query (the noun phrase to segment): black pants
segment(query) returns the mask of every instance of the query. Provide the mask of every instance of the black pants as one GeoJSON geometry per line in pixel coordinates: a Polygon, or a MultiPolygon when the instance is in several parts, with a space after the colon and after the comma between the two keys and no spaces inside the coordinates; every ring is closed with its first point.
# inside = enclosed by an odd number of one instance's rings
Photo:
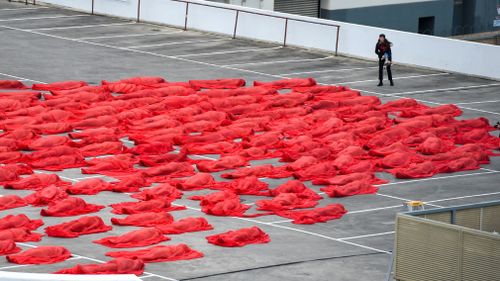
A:
{"type": "MultiPolygon", "coordinates": [[[[384,59],[379,59],[379,81],[382,82],[383,80],[383,71],[384,65],[386,60],[384,59]]],[[[386,65],[387,71],[389,81],[392,81],[392,77],[391,64],[386,65]]]]}

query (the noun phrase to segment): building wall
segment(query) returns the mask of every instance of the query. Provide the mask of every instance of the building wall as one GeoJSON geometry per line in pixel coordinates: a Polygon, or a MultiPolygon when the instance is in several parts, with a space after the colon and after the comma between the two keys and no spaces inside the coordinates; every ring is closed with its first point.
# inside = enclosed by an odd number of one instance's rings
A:
{"type": "Polygon", "coordinates": [[[274,0],[210,0],[208,1],[235,5],[248,7],[252,8],[256,8],[268,10],[273,10],[274,8],[274,0]]]}
{"type": "Polygon", "coordinates": [[[453,34],[456,35],[496,31],[500,30],[500,27],[494,27],[493,22],[498,16],[500,19],[500,15],[497,10],[500,5],[500,0],[461,0],[459,1],[455,1],[455,18],[453,34]]]}
{"type": "Polygon", "coordinates": [[[323,9],[332,10],[347,9],[368,7],[399,4],[403,4],[421,2],[425,2],[434,1],[436,0],[352,0],[348,1],[344,0],[322,0],[321,7],[323,9]]]}
{"type": "Polygon", "coordinates": [[[347,8],[350,6],[344,5],[340,5],[333,9],[327,9],[327,7],[332,8],[336,3],[349,2],[349,1],[331,0],[323,3],[321,13],[322,18],[353,23],[393,29],[411,32],[418,32],[419,18],[435,16],[435,28],[434,35],[441,36],[449,36],[453,35],[454,20],[454,1],[450,0],[404,1],[384,0],[386,1],[364,1],[366,0],[352,1],[351,6],[359,6],[366,2],[373,2],[369,5],[364,7],[347,8]]]}

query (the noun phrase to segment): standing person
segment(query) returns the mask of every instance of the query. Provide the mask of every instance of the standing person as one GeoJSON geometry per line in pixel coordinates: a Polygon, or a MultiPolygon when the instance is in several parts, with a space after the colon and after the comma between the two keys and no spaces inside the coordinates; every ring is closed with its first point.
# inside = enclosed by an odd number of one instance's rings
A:
{"type": "Polygon", "coordinates": [[[391,48],[392,44],[386,37],[384,34],[380,34],[378,41],[376,45],[375,52],[378,56],[379,60],[379,82],[378,86],[383,86],[383,68],[385,64],[387,71],[388,77],[391,86],[394,86],[392,75],[391,67],[392,61],[392,52],[391,48]]]}

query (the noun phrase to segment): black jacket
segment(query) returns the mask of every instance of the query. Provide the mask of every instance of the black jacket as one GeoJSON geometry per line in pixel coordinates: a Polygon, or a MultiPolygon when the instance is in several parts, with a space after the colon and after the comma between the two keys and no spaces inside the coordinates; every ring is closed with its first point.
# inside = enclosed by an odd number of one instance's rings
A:
{"type": "MultiPolygon", "coordinates": [[[[384,53],[381,48],[381,43],[379,42],[378,41],[375,47],[375,52],[378,56],[380,60],[383,57],[384,53]]],[[[392,43],[386,41],[384,44],[386,44],[386,51],[389,55],[389,61],[392,61],[392,52],[391,47],[392,43]]]]}

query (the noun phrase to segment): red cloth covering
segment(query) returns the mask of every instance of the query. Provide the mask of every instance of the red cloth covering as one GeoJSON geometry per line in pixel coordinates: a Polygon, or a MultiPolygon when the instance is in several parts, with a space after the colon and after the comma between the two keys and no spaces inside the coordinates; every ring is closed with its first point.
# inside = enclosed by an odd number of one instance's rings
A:
{"type": "Polygon", "coordinates": [[[261,86],[274,88],[279,89],[291,88],[302,87],[309,87],[314,86],[316,85],[316,81],[312,78],[295,78],[291,79],[286,79],[269,82],[255,81],[254,82],[254,86],[261,86]]]}
{"type": "Polygon", "coordinates": [[[301,182],[297,180],[291,180],[281,185],[270,191],[271,196],[277,196],[282,193],[292,193],[296,194],[299,198],[302,198],[314,200],[319,200],[324,199],[314,191],[311,189],[307,187],[301,182]]]}
{"type": "Polygon", "coordinates": [[[33,141],[29,144],[28,148],[32,150],[40,150],[52,147],[64,145],[70,142],[69,138],[65,136],[51,135],[52,136],[48,136],[37,139],[33,141]]]}
{"type": "Polygon", "coordinates": [[[259,228],[254,226],[250,228],[244,228],[237,230],[214,235],[206,237],[207,241],[212,244],[224,247],[242,247],[251,244],[260,244],[269,243],[270,241],[269,235],[267,234],[259,228]]]}
{"type": "Polygon", "coordinates": [[[183,206],[171,206],[171,200],[159,199],[153,199],[153,200],[134,202],[126,202],[115,204],[110,205],[113,209],[112,213],[119,214],[135,214],[147,212],[164,212],[180,210],[184,210],[186,208],[183,206]]]}
{"type": "Polygon", "coordinates": [[[137,247],[146,246],[159,243],[163,241],[167,241],[171,239],[165,236],[161,231],[153,227],[149,228],[144,228],[128,232],[119,236],[106,237],[92,242],[103,245],[108,247],[115,248],[122,248],[137,247]]]}
{"type": "Polygon", "coordinates": [[[160,225],[171,224],[173,221],[173,217],[169,213],[163,212],[148,212],[144,213],[132,214],[122,219],[120,218],[111,218],[111,222],[115,225],[130,226],[135,226],[148,227],[160,225]]]}
{"type": "Polygon", "coordinates": [[[145,201],[149,200],[158,199],[163,199],[173,201],[177,199],[182,198],[183,193],[171,185],[167,183],[165,183],[143,191],[135,194],[132,194],[131,197],[136,199],[145,201]]]}
{"type": "Polygon", "coordinates": [[[116,154],[121,153],[127,151],[127,148],[120,142],[104,142],[102,143],[90,144],[81,148],[80,149],[80,150],[85,157],[94,156],[96,156],[108,154],[116,154]]]}
{"type": "Polygon", "coordinates": [[[292,219],[294,224],[314,224],[320,222],[326,222],[330,220],[337,219],[341,218],[347,211],[342,204],[331,204],[324,207],[318,208],[312,210],[298,211],[286,211],[277,213],[278,215],[283,217],[292,219]]]}
{"type": "Polygon", "coordinates": [[[64,186],[70,185],[70,183],[65,181],[61,180],[58,175],[54,174],[36,174],[25,178],[23,178],[17,181],[6,184],[4,188],[11,189],[20,189],[39,190],[47,187],[51,185],[54,185],[59,187],[64,186]]]}
{"type": "Polygon", "coordinates": [[[245,80],[241,79],[216,79],[212,80],[190,80],[189,83],[192,87],[196,88],[215,89],[235,89],[240,87],[244,87],[246,83],[245,80]]]}
{"type": "Polygon", "coordinates": [[[214,172],[231,169],[247,165],[247,162],[245,158],[238,156],[226,156],[216,160],[203,160],[197,163],[196,165],[199,171],[204,172],[214,172]]]}
{"type": "Polygon", "coordinates": [[[101,84],[106,85],[116,83],[123,83],[139,85],[148,85],[146,86],[154,85],[160,83],[164,83],[166,82],[164,78],[156,76],[143,76],[139,77],[132,77],[112,82],[107,81],[103,80],[101,84]]]}
{"type": "Polygon", "coordinates": [[[14,181],[18,179],[20,175],[27,174],[32,174],[33,172],[31,169],[25,166],[12,164],[7,164],[9,165],[0,166],[0,184],[3,184],[14,181]]]}
{"type": "Polygon", "coordinates": [[[101,218],[96,216],[85,216],[78,219],[71,221],[47,227],[45,230],[48,236],[56,237],[71,238],[79,237],[81,235],[97,233],[106,232],[112,229],[112,227],[105,224],[101,218]]]}
{"type": "Polygon", "coordinates": [[[67,187],[66,191],[70,194],[77,195],[94,195],[102,191],[107,191],[111,189],[111,187],[109,183],[99,178],[90,178],[92,179],[87,179],[76,183],[71,186],[67,187]]]}
{"type": "Polygon", "coordinates": [[[111,190],[115,192],[135,192],[139,191],[142,187],[148,186],[151,184],[150,183],[147,179],[145,173],[141,172],[136,173],[129,176],[125,176],[119,180],[121,181],[109,183],[111,184],[111,190]]]}
{"type": "Polygon", "coordinates": [[[142,275],[144,271],[144,264],[143,260],[122,258],[118,258],[105,263],[95,264],[87,264],[81,265],[79,264],[71,268],[62,269],[53,273],[56,274],[129,274],[142,275]]]}
{"type": "Polygon", "coordinates": [[[72,216],[86,214],[90,213],[97,212],[105,206],[90,204],[86,203],[83,199],[75,197],[68,197],[68,198],[58,201],[50,203],[47,209],[42,209],[39,213],[43,216],[53,216],[57,217],[72,216]]]}
{"type": "Polygon", "coordinates": [[[306,198],[300,198],[297,194],[293,193],[281,193],[275,197],[271,200],[262,200],[256,201],[256,205],[258,206],[258,210],[264,210],[276,212],[280,211],[297,209],[304,208],[310,208],[315,207],[318,203],[317,201],[306,198]]]}
{"type": "Polygon", "coordinates": [[[215,180],[211,174],[207,173],[196,173],[196,174],[183,181],[174,181],[175,185],[178,189],[190,191],[195,190],[204,189],[213,187],[216,183],[215,180]]]}
{"type": "Polygon", "coordinates": [[[4,196],[0,196],[0,211],[3,210],[11,209],[21,207],[27,206],[28,205],[23,198],[20,197],[16,195],[6,195],[4,196]]]}
{"type": "Polygon", "coordinates": [[[343,175],[337,175],[336,177],[325,179],[321,179],[313,180],[312,183],[316,185],[345,185],[352,182],[357,181],[367,181],[373,184],[383,184],[388,182],[388,181],[376,178],[372,173],[365,172],[361,172],[359,173],[354,173],[343,175]]]}
{"type": "Polygon", "coordinates": [[[27,89],[27,88],[22,82],[15,80],[0,80],[0,89],[27,89]]]}
{"type": "Polygon", "coordinates": [[[430,161],[419,163],[411,163],[408,167],[400,168],[393,169],[391,172],[396,178],[400,178],[404,179],[409,178],[423,178],[430,177],[438,173],[439,169],[434,163],[430,161]]]}
{"type": "Polygon", "coordinates": [[[32,87],[33,90],[52,91],[54,91],[69,90],[78,88],[89,85],[85,82],[83,81],[60,81],[62,82],[57,82],[46,84],[33,84],[32,87]]]}
{"type": "Polygon", "coordinates": [[[4,217],[0,218],[0,230],[8,229],[13,228],[25,228],[30,230],[34,230],[38,228],[42,225],[44,224],[42,220],[36,219],[38,220],[31,220],[30,218],[23,214],[19,214],[17,215],[8,215],[4,217]]]}
{"type": "Polygon", "coordinates": [[[205,196],[194,196],[189,199],[196,200],[201,200],[200,205],[202,207],[202,211],[208,214],[218,216],[248,216],[244,215],[245,211],[249,209],[252,206],[241,204],[239,196],[234,193],[230,191],[225,190],[225,191],[216,192],[205,196]]]}
{"type": "Polygon", "coordinates": [[[154,246],[146,249],[134,251],[129,251],[107,252],[106,255],[115,258],[123,258],[138,259],[144,261],[145,263],[162,262],[194,259],[204,257],[203,253],[194,250],[185,244],[177,244],[179,245],[158,246],[154,246]]]}
{"type": "Polygon", "coordinates": [[[259,180],[256,176],[250,176],[248,177],[242,178],[229,182],[221,182],[216,185],[215,188],[220,189],[226,189],[240,195],[254,195],[267,196],[269,195],[268,184],[259,180]]]}
{"type": "Polygon", "coordinates": [[[195,259],[203,257],[203,253],[191,249],[188,245],[184,244],[177,244],[179,245],[160,246],[156,246],[142,250],[132,251],[106,252],[106,256],[116,258],[124,258],[137,259],[141,260],[145,262],[164,262],[169,261],[188,260],[195,259]]]}
{"type": "Polygon", "coordinates": [[[280,168],[273,167],[272,165],[261,165],[263,166],[258,166],[247,168],[248,167],[236,169],[234,172],[225,173],[221,175],[222,178],[233,179],[251,176],[274,178],[284,178],[291,177],[292,173],[280,168]]]}
{"type": "Polygon", "coordinates": [[[5,240],[10,239],[15,241],[16,242],[26,242],[30,241],[33,242],[37,242],[41,240],[43,235],[38,233],[32,232],[29,229],[25,228],[12,228],[8,229],[0,230],[0,240],[5,240]]]}
{"type": "Polygon", "coordinates": [[[182,162],[172,162],[167,164],[159,166],[149,168],[144,170],[145,175],[151,178],[152,181],[156,181],[161,182],[166,180],[170,178],[191,176],[195,174],[194,168],[188,163],[182,162]]]}
{"type": "Polygon", "coordinates": [[[83,174],[101,174],[109,176],[129,175],[129,174],[134,172],[134,168],[133,166],[137,161],[130,155],[125,154],[121,154],[116,156],[101,158],[95,158],[86,162],[92,166],[80,169],[83,174]]]}
{"type": "Polygon", "coordinates": [[[0,255],[8,255],[20,252],[21,250],[21,248],[17,247],[15,242],[11,239],[7,239],[9,240],[0,240],[0,255]]]}
{"type": "Polygon", "coordinates": [[[324,187],[319,190],[323,191],[331,197],[343,197],[356,195],[363,194],[370,194],[378,192],[378,188],[374,186],[366,180],[361,180],[357,181],[353,181],[344,185],[330,186],[324,187]]]}
{"type": "Polygon", "coordinates": [[[196,218],[188,217],[172,223],[170,224],[159,225],[155,226],[165,234],[169,234],[171,235],[176,234],[180,234],[190,232],[213,230],[213,226],[209,224],[205,218],[201,217],[196,218]]]}
{"type": "Polygon", "coordinates": [[[38,247],[26,250],[22,252],[17,254],[9,255],[6,257],[9,262],[19,264],[49,264],[61,262],[66,260],[71,257],[71,252],[64,247],[60,246],[38,246],[38,247]]]}
{"type": "Polygon", "coordinates": [[[64,188],[59,187],[55,185],[51,185],[35,192],[25,197],[25,201],[29,204],[35,206],[44,206],[49,204],[49,203],[61,200],[69,197],[64,188]]]}

